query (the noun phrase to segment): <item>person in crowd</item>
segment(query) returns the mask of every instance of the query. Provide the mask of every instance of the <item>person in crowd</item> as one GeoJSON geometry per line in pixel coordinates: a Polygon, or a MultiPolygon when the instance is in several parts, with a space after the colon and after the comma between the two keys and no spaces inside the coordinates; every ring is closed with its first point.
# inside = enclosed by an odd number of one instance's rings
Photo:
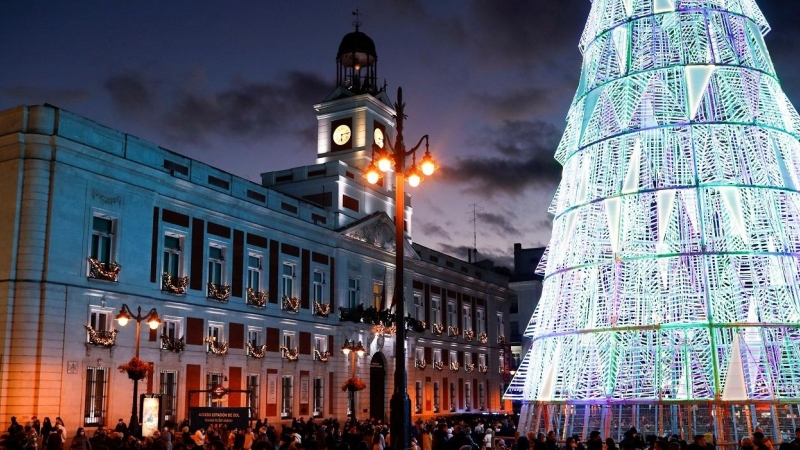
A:
{"type": "Polygon", "coordinates": [[[556,435],[555,431],[551,430],[547,434],[545,442],[545,450],[558,450],[558,445],[556,439],[556,435]]]}
{"type": "Polygon", "coordinates": [[[587,443],[587,450],[603,450],[603,443],[600,431],[596,430],[592,430],[589,435],[589,439],[587,443]]]}
{"type": "Polygon", "coordinates": [[[161,443],[163,450],[173,450],[173,434],[168,426],[164,426],[160,435],[161,443]]]}
{"type": "Polygon", "coordinates": [[[18,423],[16,417],[12,415],[11,419],[11,423],[8,429],[9,436],[14,436],[23,431],[23,426],[18,423]]]}
{"type": "Polygon", "coordinates": [[[62,445],[66,442],[67,436],[67,432],[65,424],[62,418],[60,417],[56,417],[55,424],[55,428],[59,429],[61,439],[62,441],[62,445]]]}
{"type": "Polygon", "coordinates": [[[47,436],[45,445],[47,450],[63,450],[64,439],[62,437],[62,433],[61,429],[54,427],[47,436]]]}
{"type": "Polygon", "coordinates": [[[83,427],[78,427],[75,435],[70,446],[70,450],[93,450],[89,439],[86,435],[85,431],[83,427]]]}
{"type": "Polygon", "coordinates": [[[800,427],[795,428],[795,438],[791,443],[793,450],[800,450],[800,427]]]}
{"type": "Polygon", "coordinates": [[[609,437],[605,439],[606,445],[606,450],[618,450],[617,446],[613,438],[609,437]]]}

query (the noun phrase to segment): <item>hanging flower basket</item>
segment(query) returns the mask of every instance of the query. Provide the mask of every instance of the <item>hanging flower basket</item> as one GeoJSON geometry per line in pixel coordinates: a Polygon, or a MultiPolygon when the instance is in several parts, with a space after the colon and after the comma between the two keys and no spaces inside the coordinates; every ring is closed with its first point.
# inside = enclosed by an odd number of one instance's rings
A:
{"type": "Polygon", "coordinates": [[[128,374],[129,379],[136,381],[137,380],[143,379],[153,374],[153,368],[150,364],[134,357],[129,361],[123,365],[117,366],[120,372],[128,374]]]}
{"type": "Polygon", "coordinates": [[[346,380],[342,386],[342,391],[348,391],[353,392],[360,391],[366,388],[365,383],[360,379],[356,377],[351,377],[346,380]]]}

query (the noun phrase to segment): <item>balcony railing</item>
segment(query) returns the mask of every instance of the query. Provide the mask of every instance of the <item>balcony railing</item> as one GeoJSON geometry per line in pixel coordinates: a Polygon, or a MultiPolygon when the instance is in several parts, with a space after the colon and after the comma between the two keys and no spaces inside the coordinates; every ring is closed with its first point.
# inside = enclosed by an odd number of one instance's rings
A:
{"type": "Polygon", "coordinates": [[[174,277],[165,271],[162,275],[162,291],[167,292],[172,294],[176,294],[181,295],[186,294],[186,289],[188,285],[189,281],[188,276],[178,277],[174,277]]]}
{"type": "Polygon", "coordinates": [[[261,308],[265,307],[268,300],[269,295],[269,291],[257,291],[251,288],[247,288],[247,294],[246,303],[247,305],[261,308]]]}
{"type": "Polygon", "coordinates": [[[229,285],[223,285],[212,283],[208,283],[207,288],[207,298],[222,302],[228,302],[230,295],[230,291],[231,289],[229,285]]]}
{"type": "Polygon", "coordinates": [[[465,340],[470,341],[471,341],[474,339],[475,335],[474,331],[472,330],[464,330],[464,336],[465,340]]]}
{"type": "Polygon", "coordinates": [[[214,336],[206,338],[207,348],[207,352],[219,356],[225,356],[228,352],[229,345],[227,341],[223,340],[218,342],[214,336]]]}
{"type": "Polygon", "coordinates": [[[282,358],[291,362],[296,362],[299,358],[299,352],[297,348],[291,349],[284,346],[280,346],[281,354],[282,354],[282,358]]]}
{"type": "Polygon", "coordinates": [[[88,343],[95,346],[99,346],[107,348],[113,347],[116,342],[117,330],[115,329],[110,330],[106,331],[100,331],[94,330],[90,325],[85,325],[88,335],[88,343]]]}
{"type": "Polygon", "coordinates": [[[387,309],[378,311],[375,307],[364,308],[362,304],[354,308],[346,308],[340,307],[340,321],[345,322],[365,323],[366,324],[377,325],[382,324],[386,327],[391,327],[394,323],[396,316],[387,309]]]}
{"type": "Polygon", "coordinates": [[[456,338],[460,336],[460,331],[458,327],[448,326],[448,336],[451,337],[456,338]]]}
{"type": "Polygon", "coordinates": [[[299,312],[301,301],[298,297],[292,297],[284,296],[282,303],[282,310],[295,313],[299,312]]]}
{"type": "Polygon", "coordinates": [[[322,317],[328,317],[331,311],[331,304],[327,303],[320,303],[316,301],[314,303],[314,315],[322,317]]]}
{"type": "Polygon", "coordinates": [[[88,260],[90,265],[89,270],[89,278],[92,278],[106,281],[117,282],[119,274],[122,266],[115,262],[113,263],[103,263],[96,259],[89,257],[88,260]]]}
{"type": "Polygon", "coordinates": [[[247,352],[247,356],[257,359],[263,359],[266,354],[267,348],[266,344],[258,345],[254,345],[250,342],[246,342],[247,352]]]}
{"type": "Polygon", "coordinates": [[[184,336],[178,339],[174,338],[171,338],[163,333],[161,336],[161,349],[164,350],[176,353],[182,352],[185,348],[185,343],[184,336]]]}
{"type": "Polygon", "coordinates": [[[468,363],[464,365],[464,368],[465,372],[469,373],[473,372],[475,368],[475,364],[469,363],[468,363]]]}
{"type": "Polygon", "coordinates": [[[440,371],[444,369],[444,365],[443,362],[439,361],[434,361],[433,364],[433,368],[436,370],[440,370],[440,371]]]}
{"type": "Polygon", "coordinates": [[[457,362],[452,362],[451,361],[450,366],[451,371],[457,372],[460,368],[460,364],[457,362]]]}

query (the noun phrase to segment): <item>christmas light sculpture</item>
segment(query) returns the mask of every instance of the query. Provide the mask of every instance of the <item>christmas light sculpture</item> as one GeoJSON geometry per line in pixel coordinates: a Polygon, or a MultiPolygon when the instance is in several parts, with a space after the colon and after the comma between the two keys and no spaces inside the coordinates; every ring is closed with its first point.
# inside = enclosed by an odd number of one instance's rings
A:
{"type": "Polygon", "coordinates": [[[550,209],[555,216],[551,241],[539,267],[545,277],[542,297],[525,333],[533,342],[505,395],[524,402],[520,431],[556,428],[562,436],[598,429],[617,438],[633,424],[653,434],[674,433],[685,435],[713,432],[720,441],[734,441],[759,426],[779,440],[800,423],[800,334],[800,117],[781,89],[763,39],[770,28],[754,0],[594,0],[580,44],[584,59],[580,81],[555,158],[563,165],[563,177],[550,209]]]}

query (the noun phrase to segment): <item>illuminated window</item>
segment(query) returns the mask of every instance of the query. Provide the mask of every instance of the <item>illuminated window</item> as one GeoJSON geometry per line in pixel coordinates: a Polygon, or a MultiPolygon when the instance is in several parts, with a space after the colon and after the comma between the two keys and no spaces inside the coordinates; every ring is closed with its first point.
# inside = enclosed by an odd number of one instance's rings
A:
{"type": "Polygon", "coordinates": [[[161,395],[161,403],[163,414],[163,420],[177,421],[177,415],[178,383],[178,373],[175,371],[161,371],[159,383],[161,395]]]}
{"type": "Polygon", "coordinates": [[[418,320],[421,321],[425,320],[425,314],[424,305],[422,297],[420,293],[415,292],[413,296],[413,309],[414,307],[413,317],[418,320]]]}
{"type": "Polygon", "coordinates": [[[462,319],[463,329],[467,330],[472,328],[472,313],[471,306],[467,305],[462,305],[462,319]]]}
{"type": "Polygon", "coordinates": [[[466,411],[470,411],[472,402],[471,391],[472,383],[467,381],[464,385],[464,389],[465,409],[466,411]]]}
{"type": "Polygon", "coordinates": [[[313,407],[313,413],[314,417],[322,417],[324,413],[324,391],[323,378],[318,377],[313,379],[313,396],[314,400],[313,407]]]}
{"type": "Polygon", "coordinates": [[[450,401],[450,411],[455,413],[456,409],[456,385],[454,381],[451,381],[449,387],[450,393],[449,397],[450,401]]]}
{"type": "Polygon", "coordinates": [[[355,308],[361,303],[359,298],[360,284],[360,280],[357,278],[348,278],[348,308],[355,308]]]}
{"type": "Polygon", "coordinates": [[[431,296],[431,318],[432,324],[437,324],[441,325],[442,314],[441,307],[441,299],[437,296],[431,296]]]}
{"type": "Polygon", "coordinates": [[[481,383],[478,383],[478,400],[479,408],[481,411],[485,409],[485,394],[484,385],[481,381],[481,383]]]}
{"type": "Polygon", "coordinates": [[[482,308],[476,308],[476,321],[477,329],[475,330],[476,334],[485,333],[486,331],[486,322],[485,310],[482,308]]]}
{"type": "Polygon", "coordinates": [[[373,305],[378,311],[385,309],[384,300],[384,294],[383,287],[384,287],[383,283],[377,282],[373,282],[373,305]]]}
{"type": "Polygon", "coordinates": [[[421,414],[423,409],[422,403],[423,399],[423,385],[421,380],[417,380],[415,383],[415,411],[417,414],[421,414]]]}
{"type": "Polygon", "coordinates": [[[433,384],[433,411],[434,413],[438,413],[440,409],[440,382],[436,380],[433,384]]]}
{"type": "Polygon", "coordinates": [[[91,366],[86,368],[86,374],[84,410],[84,426],[95,426],[104,425],[104,418],[106,416],[108,381],[108,368],[91,366]]]}
{"type": "Polygon", "coordinates": [[[258,374],[248,374],[246,380],[246,389],[250,391],[247,394],[247,407],[250,411],[250,417],[260,417],[259,410],[259,383],[260,379],[258,374]]]}
{"type": "Polygon", "coordinates": [[[447,301],[447,325],[453,327],[457,327],[456,305],[455,301],[447,301]]]}
{"type": "Polygon", "coordinates": [[[206,389],[209,391],[206,396],[206,407],[218,406],[222,406],[221,404],[224,400],[224,398],[214,398],[214,397],[211,391],[213,389],[217,386],[221,386],[223,382],[223,374],[218,372],[207,372],[206,377],[206,389]]]}
{"type": "Polygon", "coordinates": [[[293,409],[292,407],[293,401],[293,376],[282,376],[281,393],[281,417],[284,418],[292,417],[292,413],[293,409]]]}
{"type": "Polygon", "coordinates": [[[225,281],[225,249],[222,247],[215,244],[209,246],[208,251],[208,282],[217,286],[221,286],[225,281]]]}
{"type": "Polygon", "coordinates": [[[163,272],[174,278],[181,277],[183,252],[182,251],[183,236],[171,233],[169,233],[164,235],[163,248],[163,266],[162,268],[163,272]]]}
{"type": "Polygon", "coordinates": [[[283,296],[291,298],[295,297],[294,290],[294,282],[296,274],[296,268],[295,264],[285,262],[282,267],[283,267],[282,275],[283,285],[283,296]]]}
{"type": "Polygon", "coordinates": [[[253,291],[260,292],[262,283],[263,259],[262,255],[254,253],[250,253],[248,256],[248,272],[247,287],[253,291]]]}
{"type": "Polygon", "coordinates": [[[104,264],[112,262],[114,242],[114,235],[115,221],[107,216],[94,215],[92,218],[92,229],[90,257],[104,264]]]}
{"type": "Polygon", "coordinates": [[[312,289],[313,301],[320,304],[325,303],[324,299],[324,295],[325,273],[320,270],[315,270],[313,274],[313,287],[312,289]]]}

